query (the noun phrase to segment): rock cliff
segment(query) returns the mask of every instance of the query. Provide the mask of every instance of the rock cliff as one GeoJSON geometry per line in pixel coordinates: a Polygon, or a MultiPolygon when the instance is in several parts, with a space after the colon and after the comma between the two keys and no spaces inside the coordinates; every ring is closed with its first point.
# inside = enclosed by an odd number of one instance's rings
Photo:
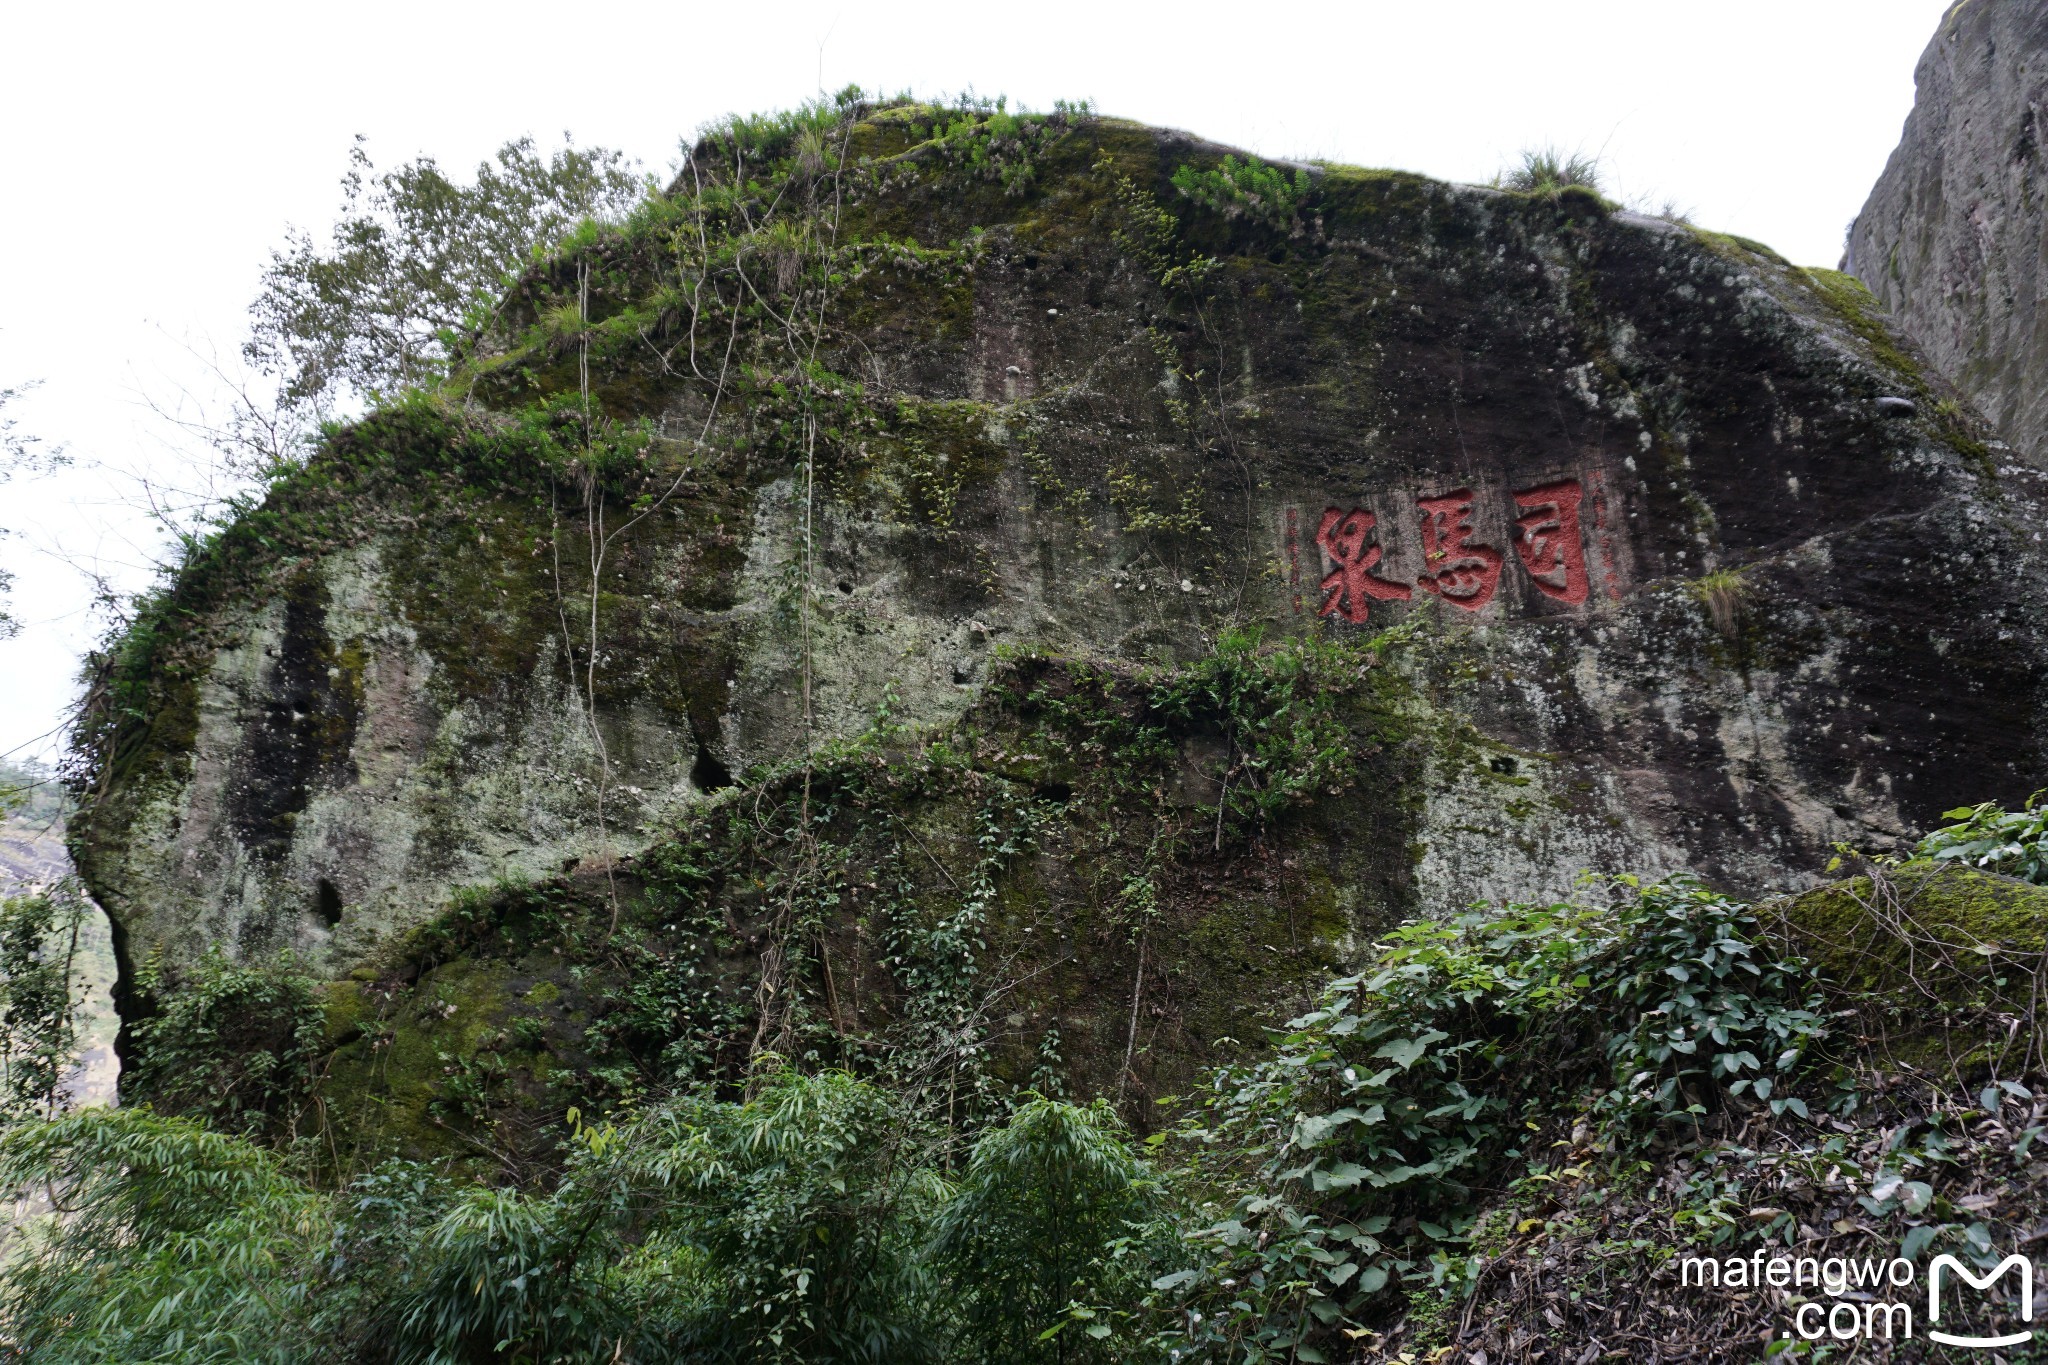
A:
{"type": "Polygon", "coordinates": [[[991,1076],[1135,1097],[1162,1092],[1401,917],[1567,891],[1582,870],[1695,870],[1746,894],[1806,887],[1838,839],[1883,849],[1963,800],[2018,799],[2044,782],[2041,479],[1998,455],[1848,276],[1793,268],[1761,245],[1620,211],[1587,191],[1528,196],[1334,165],[1263,167],[1181,134],[1108,119],[894,104],[736,123],[699,145],[682,179],[621,226],[588,228],[526,274],[474,337],[449,384],[355,423],[195,558],[102,664],[79,743],[91,799],[71,835],[80,868],[117,924],[130,1023],[161,1009],[177,983],[291,954],[319,982],[327,1113],[365,1142],[458,1131],[507,1151],[536,1107],[735,1070],[762,1048],[913,1073],[965,1106],[991,1076]]]}
{"type": "Polygon", "coordinates": [[[1917,340],[1934,366],[1978,403],[2008,442],[2036,462],[2048,454],[2048,315],[2039,307],[2048,265],[2041,246],[2048,233],[2048,200],[2041,188],[2045,112],[2048,108],[2048,10],[2025,0],[1963,0],[1948,11],[1917,65],[1915,102],[1898,146],[1850,230],[1843,267],[1863,280],[1901,328],[1917,340]]]}

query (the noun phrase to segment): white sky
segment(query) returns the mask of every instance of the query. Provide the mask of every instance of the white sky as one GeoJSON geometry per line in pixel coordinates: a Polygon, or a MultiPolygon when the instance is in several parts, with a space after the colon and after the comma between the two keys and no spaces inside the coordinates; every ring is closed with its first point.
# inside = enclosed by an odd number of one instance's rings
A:
{"type": "Polygon", "coordinates": [[[779,4],[346,3],[32,5],[23,0],[0,11],[0,126],[8,130],[0,176],[0,387],[43,380],[14,415],[78,457],[75,470],[0,492],[0,565],[18,574],[12,602],[29,629],[0,648],[0,753],[53,729],[73,694],[77,657],[100,627],[83,565],[129,591],[145,582],[154,544],[126,471],[163,471],[176,460],[140,399],[206,387],[182,340],[232,356],[266,255],[290,225],[318,228],[331,221],[351,136],[363,132],[380,166],[430,152],[451,170],[468,167],[519,133],[615,146],[662,172],[682,135],[726,111],[777,108],[853,81],[872,91],[1005,93],[1030,107],[1090,97],[1103,112],[1189,130],[1274,157],[1315,157],[1483,181],[1525,147],[1547,144],[1600,156],[1612,192],[1659,205],[1669,199],[1704,225],[1763,240],[1799,263],[1830,266],[1911,105],[1913,67],[1949,0],[1491,0],[1236,4],[779,4]]]}

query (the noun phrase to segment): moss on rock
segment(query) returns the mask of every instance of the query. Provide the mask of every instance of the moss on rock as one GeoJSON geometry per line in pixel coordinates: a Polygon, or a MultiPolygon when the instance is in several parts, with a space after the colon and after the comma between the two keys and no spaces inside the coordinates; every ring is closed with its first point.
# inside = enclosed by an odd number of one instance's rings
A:
{"type": "Polygon", "coordinates": [[[1859,1043],[1895,1062],[1972,1080],[2004,1059],[2023,1066],[2042,1041],[2036,994],[2048,957],[2048,888],[1949,862],[1914,861],[1822,886],[1764,907],[1792,946],[1815,961],[1844,1007],[1856,1015],[1859,1043]]]}

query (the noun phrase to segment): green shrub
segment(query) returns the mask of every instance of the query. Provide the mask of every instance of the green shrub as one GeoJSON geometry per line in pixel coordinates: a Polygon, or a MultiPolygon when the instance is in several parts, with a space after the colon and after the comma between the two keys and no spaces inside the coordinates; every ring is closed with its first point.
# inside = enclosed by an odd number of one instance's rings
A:
{"type": "MultiPolygon", "coordinates": [[[[1154,1358],[1333,1359],[1366,1324],[1399,1308],[1399,1293],[1462,1289],[1472,1272],[1470,1233],[1484,1200],[1516,1178],[1528,1128],[1559,1120],[1585,1125],[1593,1148],[1635,1157],[1647,1137],[1720,1111],[1805,1115],[1790,1086],[1820,1028],[1810,967],[1762,948],[1751,911],[1683,878],[1646,886],[1621,878],[1608,905],[1519,906],[1400,928],[1369,971],[1339,980],[1262,1055],[1215,1072],[1161,1179],[1129,1149],[1111,1112],[1034,1097],[982,1134],[953,1186],[945,1144],[902,1097],[843,1072],[755,1071],[750,1097],[686,1094],[600,1128],[568,1115],[573,1135],[558,1179],[526,1189],[453,1184],[432,1169],[393,1162],[334,1195],[311,1190],[250,1141],[142,1110],[97,1111],[0,1134],[0,1182],[61,1188],[78,1215],[34,1230],[28,1269],[0,1288],[0,1332],[51,1360],[669,1361],[1121,1361],[1154,1358]]],[[[195,1044],[236,1008],[289,1021],[300,1000],[288,978],[214,964],[200,993],[213,1003],[179,1018],[187,1055],[230,1093],[260,1090],[248,1069],[195,1044]]],[[[255,1131],[248,1109],[225,1105],[222,1116],[255,1131]]]]}
{"type": "MultiPolygon", "coordinates": [[[[320,1256],[328,1231],[326,1202],[287,1177],[274,1154],[186,1119],[161,1117],[145,1109],[93,1108],[47,1122],[22,1124],[0,1135],[0,1189],[61,1190],[65,1216],[30,1224],[0,1281],[0,1340],[41,1365],[160,1361],[191,1365],[303,1361],[320,1358],[307,1349],[316,1314],[320,1256]]],[[[332,1312],[348,1307],[338,1296],[324,1304],[332,1312]]]]}
{"type": "Polygon", "coordinates": [[[53,1115],[60,1105],[62,1080],[76,1059],[77,1034],[74,1001],[80,955],[79,935],[88,904],[75,884],[67,881],[50,890],[0,899],[0,1123],[29,1114],[53,1115]]]}
{"type": "Polygon", "coordinates": [[[1175,170],[1171,182],[1183,197],[1230,218],[1244,217],[1271,227],[1286,228],[1295,224],[1312,185],[1308,170],[1297,167],[1291,175],[1252,156],[1240,161],[1232,154],[1226,154],[1220,166],[1200,171],[1186,164],[1175,170]]]}
{"type": "Polygon", "coordinates": [[[1616,906],[1512,906],[1447,922],[1415,921],[1394,932],[1372,971],[1333,982],[1317,1009],[1291,1022],[1268,1057],[1215,1072],[1199,1118],[1182,1134],[1192,1153],[1177,1173],[1184,1184],[1208,1190],[1215,1219],[1189,1235],[1199,1262],[1156,1281],[1182,1319],[1177,1345],[1306,1359],[1340,1327],[1362,1323],[1381,1291],[1455,1276],[1482,1189],[1494,1183],[1532,1115],[1584,1109],[1613,1145],[1630,1144],[1662,1122],[1693,1120],[1715,1108],[1764,1100],[1774,1112],[1805,1113],[1804,1102],[1781,1089],[1822,1027],[1811,968],[1761,949],[1752,913],[1685,877],[1647,886],[1621,878],[1616,906]]]}
{"type": "Polygon", "coordinates": [[[699,1249],[707,1272],[700,1309],[687,1334],[706,1348],[749,1361],[911,1361],[935,1357],[930,1278],[918,1252],[942,1188],[916,1141],[917,1131],[893,1096],[842,1071],[810,1076],[790,1072],[770,1076],[752,1099],[737,1104],[694,1095],[652,1112],[635,1127],[627,1159],[634,1187],[659,1194],[668,1205],[660,1226],[674,1241],[699,1249]]]}
{"type": "Polygon", "coordinates": [[[1952,822],[1929,834],[1917,843],[1914,856],[1941,861],[1958,861],[1972,867],[2018,878],[2039,885],[2048,885],[2048,806],[2042,803],[2043,792],[2035,792],[2018,812],[2003,810],[1991,802],[1945,811],[1942,819],[1952,822]]]}
{"type": "Polygon", "coordinates": [[[964,1337],[979,1359],[994,1365],[1069,1364],[1127,1359],[1134,1343],[1113,1328],[1114,1315],[1091,1305],[1135,1301],[1142,1289],[1138,1260],[1116,1256],[1119,1247],[1156,1224],[1166,1204],[1149,1168],[1129,1150],[1114,1112],[1101,1100],[1087,1108],[1036,1097],[977,1142],[964,1178],[940,1215],[931,1253],[935,1267],[958,1287],[964,1337]]]}
{"type": "Polygon", "coordinates": [[[424,1365],[460,1365],[513,1359],[596,1361],[614,1357],[638,1333],[624,1306],[605,1293],[609,1258],[623,1250],[603,1217],[611,1201],[573,1176],[551,1195],[531,1195],[519,1190],[474,1187],[464,1190],[426,1234],[415,1282],[402,1288],[388,1312],[397,1361],[424,1365]]]}
{"type": "Polygon", "coordinates": [[[155,1011],[134,1023],[136,1065],[123,1079],[123,1098],[147,1100],[163,1111],[205,1117],[227,1130],[276,1139],[293,1133],[312,1087],[312,1069],[324,1038],[324,1018],[314,994],[314,980],[299,970],[288,953],[266,968],[235,965],[216,948],[190,973],[173,982],[154,961],[146,966],[137,984],[155,1011]]]}

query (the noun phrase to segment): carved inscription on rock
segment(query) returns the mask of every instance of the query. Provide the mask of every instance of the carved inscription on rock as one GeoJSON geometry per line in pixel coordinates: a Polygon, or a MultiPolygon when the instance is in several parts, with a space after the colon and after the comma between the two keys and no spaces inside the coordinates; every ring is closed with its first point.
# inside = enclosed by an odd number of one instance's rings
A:
{"type": "Polygon", "coordinates": [[[1523,511],[1516,524],[1522,533],[1515,546],[1537,590],[1568,605],[1579,605],[1587,599],[1589,587],[1579,513],[1584,490],[1577,479],[1567,479],[1513,494],[1514,503],[1523,511]]]}
{"type": "MultiPolygon", "coordinates": [[[[1319,615],[1362,625],[1370,619],[1372,603],[1412,600],[1417,588],[1467,612],[1478,613],[1501,596],[1504,582],[1521,585],[1509,597],[1526,605],[1543,598],[1573,609],[1584,606],[1592,596],[1596,568],[1603,593],[1619,599],[1622,585],[1604,486],[1599,473],[1548,480],[1528,487],[1491,492],[1472,486],[1375,500],[1372,505],[1327,504],[1318,515],[1312,542],[1321,564],[1319,615]],[[1395,571],[1395,564],[1414,565],[1406,572],[1395,571]]],[[[1284,508],[1283,555],[1288,594],[1294,611],[1306,609],[1302,592],[1305,519],[1299,507],[1284,508]]]]}
{"type": "Polygon", "coordinates": [[[1490,546],[1473,543],[1471,521],[1474,498],[1472,490],[1461,488],[1440,496],[1419,499],[1425,570],[1418,585],[1441,596],[1446,602],[1475,612],[1492,600],[1498,588],[1503,559],[1501,552],[1490,546]]]}
{"type": "Polygon", "coordinates": [[[1404,600],[1413,596],[1411,587],[1374,576],[1370,571],[1381,559],[1383,550],[1371,541],[1377,517],[1361,508],[1345,512],[1332,506],[1324,511],[1316,536],[1316,543],[1334,567],[1319,585],[1326,596],[1320,614],[1326,617],[1334,612],[1358,624],[1369,619],[1368,599],[1404,600]]]}

